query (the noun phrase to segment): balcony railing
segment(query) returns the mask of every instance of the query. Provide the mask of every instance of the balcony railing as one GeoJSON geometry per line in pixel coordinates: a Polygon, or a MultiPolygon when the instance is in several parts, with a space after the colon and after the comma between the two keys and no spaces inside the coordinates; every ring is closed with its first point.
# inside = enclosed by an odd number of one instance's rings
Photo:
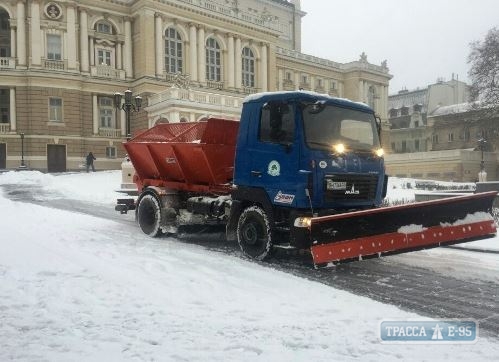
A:
{"type": "Polygon", "coordinates": [[[105,65],[97,65],[92,67],[91,68],[91,75],[94,76],[113,79],[125,79],[125,71],[123,70],[117,69],[111,66],[105,65]]]}
{"type": "Polygon", "coordinates": [[[331,89],[330,88],[328,92],[330,96],[337,97],[339,94],[338,89],[334,88],[331,89]]]}
{"type": "Polygon", "coordinates": [[[14,58],[4,57],[0,57],[0,68],[15,69],[15,60],[14,58]]]}
{"type": "Polygon", "coordinates": [[[50,60],[44,59],[43,62],[43,66],[45,69],[54,70],[60,70],[64,71],[66,69],[66,65],[65,61],[55,60],[50,60]]]}
{"type": "MultiPolygon", "coordinates": [[[[286,35],[289,35],[290,30],[287,21],[280,20],[278,17],[271,16],[269,15],[265,16],[256,11],[249,9],[247,10],[245,6],[241,5],[236,1],[224,1],[202,0],[184,0],[184,2],[196,7],[201,8],[203,13],[207,11],[215,12],[234,19],[238,19],[267,28],[286,35]]],[[[282,1],[280,5],[293,6],[286,1],[282,1]]]]}
{"type": "Polygon", "coordinates": [[[207,84],[206,82],[208,88],[217,89],[222,90],[220,89],[224,89],[224,82],[222,81],[215,81],[207,80],[207,84]]]}
{"type": "Polygon", "coordinates": [[[0,123],[0,134],[5,134],[10,132],[10,123],[0,123]]]}
{"type": "Polygon", "coordinates": [[[288,79],[284,79],[283,82],[283,89],[287,91],[293,90],[297,89],[296,88],[293,81],[288,79]]]}
{"type": "Polygon", "coordinates": [[[247,87],[243,86],[243,93],[246,94],[251,94],[258,93],[258,89],[254,87],[247,87]]]}
{"type": "Polygon", "coordinates": [[[112,138],[120,138],[122,137],[121,133],[121,129],[109,128],[104,127],[100,127],[99,130],[99,136],[107,137],[112,138]]]}
{"type": "Polygon", "coordinates": [[[308,90],[312,89],[310,87],[310,83],[305,82],[301,82],[299,85],[299,88],[304,90],[308,90]]]}
{"type": "Polygon", "coordinates": [[[232,96],[193,90],[191,89],[185,89],[171,88],[163,92],[153,95],[148,98],[148,106],[152,107],[163,102],[172,102],[180,100],[206,105],[211,105],[222,106],[234,112],[239,112],[242,104],[243,98],[242,96],[232,96]]]}

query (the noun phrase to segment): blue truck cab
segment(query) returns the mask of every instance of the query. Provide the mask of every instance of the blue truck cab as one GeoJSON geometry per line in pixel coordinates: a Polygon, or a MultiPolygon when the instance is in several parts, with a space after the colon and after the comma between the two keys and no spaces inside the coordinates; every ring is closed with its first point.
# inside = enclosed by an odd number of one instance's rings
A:
{"type": "Polygon", "coordinates": [[[279,233],[283,232],[292,245],[303,246],[309,241],[302,235],[302,228],[296,228],[296,219],[303,216],[323,216],[346,211],[373,208],[380,205],[386,193],[387,178],[385,174],[383,152],[380,143],[380,124],[371,108],[364,104],[311,92],[293,91],[285,92],[261,93],[247,97],[244,101],[236,147],[234,173],[233,212],[238,213],[251,205],[259,207],[267,219],[268,226],[274,234],[274,244],[279,233]]]}

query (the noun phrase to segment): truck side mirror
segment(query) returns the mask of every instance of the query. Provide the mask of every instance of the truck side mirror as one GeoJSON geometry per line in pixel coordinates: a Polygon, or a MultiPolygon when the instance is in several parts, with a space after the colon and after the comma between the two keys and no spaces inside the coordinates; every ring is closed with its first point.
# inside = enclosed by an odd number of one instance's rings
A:
{"type": "Polygon", "coordinates": [[[286,153],[290,153],[292,149],[293,143],[289,142],[282,142],[284,143],[280,143],[283,147],[286,153]]]}
{"type": "Polygon", "coordinates": [[[381,130],[382,132],[381,120],[379,116],[375,116],[376,122],[376,124],[378,136],[381,142],[381,130]]]}

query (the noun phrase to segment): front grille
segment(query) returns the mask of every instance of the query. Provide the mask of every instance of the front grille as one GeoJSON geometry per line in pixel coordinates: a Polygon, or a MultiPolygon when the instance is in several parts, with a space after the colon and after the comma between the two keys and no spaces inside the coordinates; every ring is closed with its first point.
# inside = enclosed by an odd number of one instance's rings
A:
{"type": "Polygon", "coordinates": [[[324,188],[325,200],[329,202],[333,201],[352,200],[375,200],[378,176],[374,174],[334,174],[332,175],[326,175],[324,179],[324,188]]]}

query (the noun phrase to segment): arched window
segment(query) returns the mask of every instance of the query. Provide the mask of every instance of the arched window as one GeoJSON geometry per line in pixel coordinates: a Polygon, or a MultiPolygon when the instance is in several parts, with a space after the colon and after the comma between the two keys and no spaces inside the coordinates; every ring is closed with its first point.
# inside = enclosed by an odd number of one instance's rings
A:
{"type": "Polygon", "coordinates": [[[99,21],[98,23],[97,21],[95,28],[96,32],[100,33],[109,34],[113,34],[113,29],[112,25],[105,21],[99,21]]]}
{"type": "Polygon", "coordinates": [[[245,46],[242,51],[242,81],[244,87],[255,87],[255,58],[253,53],[251,49],[245,46]]]}
{"type": "Polygon", "coordinates": [[[182,73],[183,69],[182,65],[183,63],[183,45],[182,40],[178,31],[173,28],[167,28],[165,34],[165,68],[168,73],[182,73]]]}
{"type": "Polygon", "coordinates": [[[165,124],[169,123],[168,117],[167,119],[166,116],[161,115],[160,118],[155,121],[155,125],[160,124],[165,124]]]}
{"type": "Polygon", "coordinates": [[[11,37],[9,19],[9,14],[4,10],[0,9],[0,57],[11,57],[11,42],[10,35],[11,37]]]}
{"type": "Polygon", "coordinates": [[[206,42],[206,76],[207,80],[213,81],[217,81],[217,82],[221,81],[221,51],[219,43],[213,38],[209,38],[206,42]]]}

